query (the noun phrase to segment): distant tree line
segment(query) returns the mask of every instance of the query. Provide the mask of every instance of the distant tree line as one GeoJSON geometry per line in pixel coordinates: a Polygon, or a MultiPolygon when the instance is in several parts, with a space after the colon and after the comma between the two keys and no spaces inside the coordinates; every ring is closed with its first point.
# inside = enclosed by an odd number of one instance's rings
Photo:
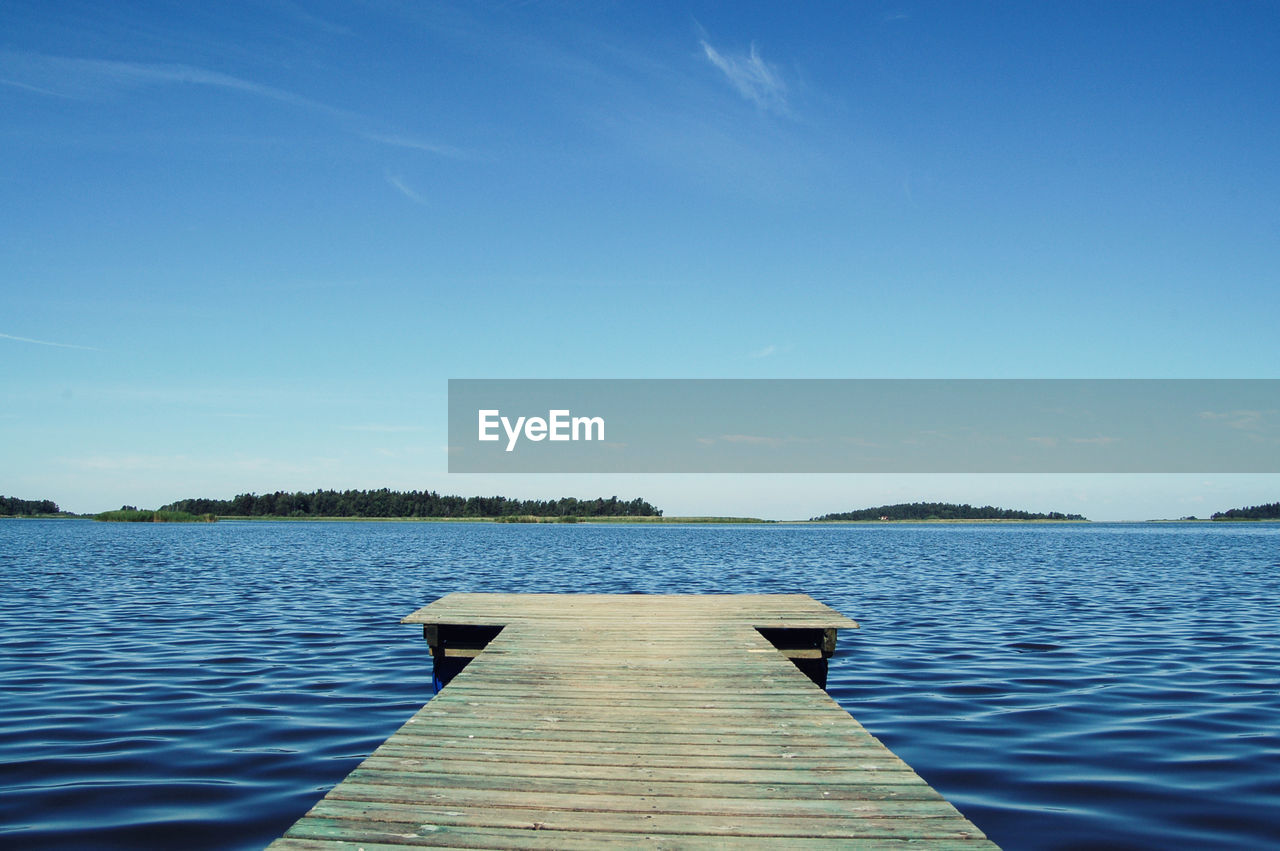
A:
{"type": "Polygon", "coordinates": [[[57,504],[50,500],[26,500],[5,496],[0,496],[0,516],[13,516],[47,514],[54,514],[61,513],[57,504]]]}
{"type": "Polygon", "coordinates": [[[975,507],[968,504],[934,503],[919,502],[887,505],[847,512],[829,514],[811,519],[818,521],[935,520],[981,520],[988,519],[1011,520],[1086,520],[1082,515],[1057,512],[1037,513],[989,506],[975,507]]]}
{"type": "Polygon", "coordinates": [[[439,494],[433,491],[398,492],[383,488],[376,490],[319,490],[308,493],[241,494],[229,500],[198,498],[180,500],[161,507],[161,511],[179,511],[197,515],[209,514],[227,516],[422,518],[468,518],[529,516],[552,517],[620,517],[661,516],[662,511],[640,498],[629,501],[619,500],[616,496],[587,500],[565,497],[555,500],[522,500],[503,497],[467,497],[439,494]]]}
{"type": "Polygon", "coordinates": [[[1245,520],[1280,519],[1280,502],[1227,510],[1223,512],[1217,512],[1211,515],[1211,520],[1245,520]]]}

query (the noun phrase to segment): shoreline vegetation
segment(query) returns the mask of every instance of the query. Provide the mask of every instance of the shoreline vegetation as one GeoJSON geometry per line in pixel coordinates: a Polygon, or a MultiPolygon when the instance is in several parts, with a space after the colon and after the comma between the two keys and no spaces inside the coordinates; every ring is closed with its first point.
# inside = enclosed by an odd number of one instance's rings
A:
{"type": "Polygon", "coordinates": [[[641,498],[623,502],[616,496],[591,500],[563,497],[557,500],[523,500],[504,497],[466,497],[440,494],[433,491],[394,491],[385,488],[374,490],[321,490],[291,493],[280,491],[268,494],[241,494],[229,500],[198,498],[180,500],[160,507],[161,511],[180,511],[198,515],[209,514],[226,517],[343,518],[467,519],[522,517],[558,518],[645,517],[661,516],[662,511],[641,498]]]}
{"type": "Polygon", "coordinates": [[[0,496],[0,519],[19,517],[41,518],[76,517],[80,515],[62,511],[58,505],[51,500],[28,500],[5,496],[0,496]]]}
{"type": "Polygon", "coordinates": [[[217,522],[218,517],[210,513],[198,515],[187,512],[160,510],[140,510],[129,506],[118,510],[104,512],[94,515],[93,519],[97,521],[110,522],[139,522],[166,523],[217,522]]]}
{"type": "Polygon", "coordinates": [[[1024,521],[1065,521],[1088,522],[1083,515],[1058,512],[1039,513],[988,506],[975,507],[968,504],[918,502],[887,505],[846,512],[828,514],[812,518],[812,522],[884,522],[905,521],[909,522],[1024,521]]]}
{"type": "Polygon", "coordinates": [[[1212,514],[1209,520],[1216,521],[1251,521],[1280,520],[1280,502],[1264,504],[1229,510],[1212,514]]]}
{"type": "MultiPolygon", "coordinates": [[[[381,489],[369,491],[351,490],[345,491],[319,490],[308,493],[241,494],[231,500],[185,499],[148,511],[131,506],[92,515],[64,511],[52,500],[28,500],[0,495],[0,520],[28,518],[92,519],[109,522],[215,522],[221,520],[416,522],[569,523],[711,524],[808,525],[812,524],[905,523],[954,524],[979,523],[1089,523],[1083,515],[1058,512],[1039,513],[993,507],[950,503],[902,503],[822,515],[805,520],[772,520],[750,517],[714,516],[669,516],[640,497],[626,502],[615,497],[583,500],[567,496],[556,500],[522,500],[503,497],[442,496],[432,491],[399,492],[381,489]]],[[[1209,518],[1187,516],[1175,519],[1153,519],[1145,522],[1257,522],[1280,521],[1280,501],[1213,513],[1209,518]]]]}
{"type": "Polygon", "coordinates": [[[329,516],[219,515],[218,520],[250,522],[298,522],[425,523],[472,523],[535,524],[573,523],[582,524],[642,524],[646,525],[714,523],[735,524],[779,524],[803,522],[808,521],[778,521],[746,517],[712,516],[556,516],[521,515],[449,517],[397,517],[329,516]]]}

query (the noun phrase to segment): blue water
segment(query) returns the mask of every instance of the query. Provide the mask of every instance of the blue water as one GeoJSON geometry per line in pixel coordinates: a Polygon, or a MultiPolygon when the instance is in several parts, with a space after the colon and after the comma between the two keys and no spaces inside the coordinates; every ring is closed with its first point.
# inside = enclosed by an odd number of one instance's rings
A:
{"type": "Polygon", "coordinates": [[[1261,524],[862,526],[829,527],[512,525],[327,523],[101,524],[85,521],[0,521],[0,844],[37,848],[259,848],[281,833],[431,696],[430,663],[419,631],[398,618],[448,591],[806,592],[861,621],[862,630],[844,633],[828,682],[833,696],[1005,848],[1260,848],[1280,845],[1280,526],[1261,524]]]}

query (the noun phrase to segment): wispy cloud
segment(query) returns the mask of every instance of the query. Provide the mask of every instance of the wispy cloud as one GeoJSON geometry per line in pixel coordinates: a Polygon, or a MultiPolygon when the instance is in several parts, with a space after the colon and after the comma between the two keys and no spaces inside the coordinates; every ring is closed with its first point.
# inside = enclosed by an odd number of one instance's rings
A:
{"type": "Polygon", "coordinates": [[[0,333],[0,338],[26,343],[47,346],[92,351],[101,351],[101,349],[89,346],[48,341],[0,333]]]}
{"type": "Polygon", "coordinates": [[[0,50],[0,82],[47,96],[86,98],[121,89],[152,85],[202,85],[236,91],[344,118],[352,118],[354,114],[285,90],[261,84],[225,73],[183,64],[134,62],[58,56],[37,53],[0,50]]]}
{"type": "Polygon", "coordinates": [[[814,438],[801,438],[792,436],[782,437],[742,434],[723,434],[713,438],[703,437],[696,438],[697,442],[706,445],[712,445],[717,442],[721,442],[738,445],[757,446],[764,446],[777,448],[788,445],[816,442],[814,438]]]}
{"type": "Polygon", "coordinates": [[[735,444],[758,445],[776,447],[783,445],[787,441],[782,438],[755,435],[737,434],[726,434],[720,436],[719,440],[726,442],[735,444]]]}
{"type": "Polygon", "coordinates": [[[211,457],[195,457],[184,454],[107,454],[75,457],[60,457],[56,459],[64,467],[85,473],[140,474],[156,472],[169,473],[215,473],[229,471],[242,473],[293,474],[310,474],[332,466],[333,459],[318,458],[311,462],[293,463],[274,458],[260,457],[239,457],[231,459],[211,457]]]}
{"type": "Polygon", "coordinates": [[[774,66],[762,59],[753,43],[746,54],[727,55],[719,51],[703,39],[701,45],[707,59],[725,75],[730,83],[742,96],[762,109],[784,114],[788,113],[787,87],[774,66]]]}
{"type": "Polygon", "coordinates": [[[363,133],[363,137],[367,140],[390,146],[417,150],[441,156],[457,159],[474,159],[475,155],[471,152],[455,147],[399,135],[388,135],[369,133],[363,133]]]}
{"type": "Polygon", "coordinates": [[[1231,428],[1246,430],[1252,430],[1263,426],[1264,412],[1256,410],[1234,410],[1225,412],[1203,411],[1200,415],[1202,419],[1212,422],[1219,422],[1231,428]]]}
{"type": "Polygon", "coordinates": [[[422,431],[424,426],[416,425],[365,424],[359,425],[341,426],[340,429],[346,431],[368,432],[375,433],[402,433],[422,431]]]}
{"type": "Polygon", "coordinates": [[[300,22],[321,30],[332,35],[340,35],[344,36],[351,35],[351,29],[311,13],[299,4],[288,0],[277,0],[275,7],[280,11],[300,22]]]}
{"type": "Polygon", "coordinates": [[[60,56],[0,49],[0,84],[45,96],[72,99],[89,99],[124,90],[159,85],[197,85],[233,91],[290,105],[345,121],[348,128],[366,140],[383,145],[420,151],[439,156],[462,160],[483,159],[474,152],[457,147],[401,134],[362,132],[350,125],[360,123],[368,125],[367,119],[354,112],[336,107],[289,91],[218,71],[184,64],[135,62],[60,56]]]}
{"type": "Polygon", "coordinates": [[[762,348],[751,353],[748,356],[754,359],[766,358],[776,354],[779,350],[777,346],[773,344],[769,344],[762,348]]]}
{"type": "Polygon", "coordinates": [[[407,198],[417,204],[426,206],[427,202],[424,197],[406,184],[401,177],[397,175],[388,174],[385,176],[388,184],[394,188],[407,198]]]}
{"type": "MultiPolygon", "coordinates": [[[[1069,444],[1105,447],[1121,442],[1121,438],[1109,436],[1099,436],[1095,437],[1065,437],[1065,442],[1069,444]]],[[[1055,448],[1063,444],[1063,439],[1055,436],[1030,436],[1025,440],[1047,448],[1055,448]]]]}
{"type": "Polygon", "coordinates": [[[38,94],[54,97],[68,98],[70,96],[57,91],[7,78],[0,77],[0,84],[38,94]]]}
{"type": "MultiPolygon", "coordinates": [[[[218,71],[184,64],[134,62],[60,56],[0,49],[0,84],[47,97],[89,100],[127,90],[156,86],[200,86],[232,91],[285,104],[340,120],[348,131],[377,144],[419,151],[438,156],[462,160],[481,159],[475,153],[457,147],[400,134],[364,132],[356,128],[359,124],[368,125],[368,119],[358,114],[289,91],[218,71]]],[[[416,203],[425,203],[425,199],[397,176],[387,176],[391,185],[416,203]]]]}
{"type": "Polygon", "coordinates": [[[57,460],[72,468],[83,471],[119,472],[158,471],[172,469],[191,469],[192,458],[182,455],[134,455],[116,454],[79,457],[64,457],[57,460]]]}

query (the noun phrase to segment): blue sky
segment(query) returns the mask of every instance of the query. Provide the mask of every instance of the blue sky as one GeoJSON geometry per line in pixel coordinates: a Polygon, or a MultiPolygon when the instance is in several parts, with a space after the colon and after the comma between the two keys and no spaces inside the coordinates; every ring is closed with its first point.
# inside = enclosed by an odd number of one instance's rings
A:
{"type": "Polygon", "coordinates": [[[450,476],[445,473],[446,380],[451,377],[1277,378],[1280,249],[1280,7],[1273,3],[834,3],[830,4],[274,3],[4,3],[0,25],[0,491],[83,511],[249,491],[386,486],[525,496],[643,495],[674,513],[746,513],[782,519],[905,499],[950,499],[1082,512],[1100,520],[1182,515],[1280,498],[1278,477],[450,476]]]}

